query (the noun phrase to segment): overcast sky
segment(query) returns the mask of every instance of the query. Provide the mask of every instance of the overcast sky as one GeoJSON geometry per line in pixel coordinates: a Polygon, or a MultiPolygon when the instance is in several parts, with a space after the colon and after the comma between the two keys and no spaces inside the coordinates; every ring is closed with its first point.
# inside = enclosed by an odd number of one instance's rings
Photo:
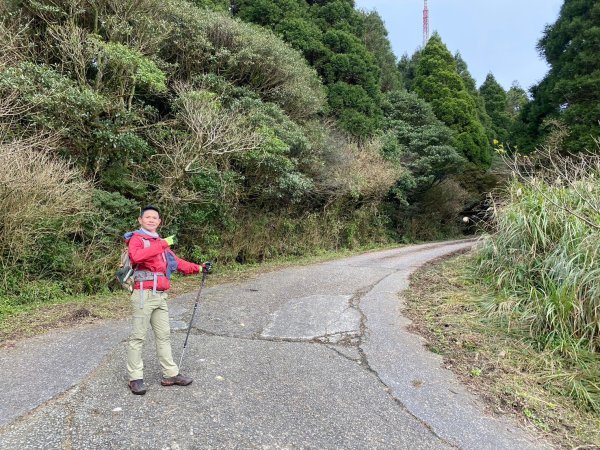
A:
{"type": "MultiPolygon", "coordinates": [[[[479,87],[490,70],[499,83],[507,90],[515,79],[526,89],[541,80],[548,70],[547,63],[537,54],[536,45],[546,25],[556,22],[563,0],[428,0],[429,8],[429,24],[430,36],[435,30],[439,33],[443,41],[452,53],[460,51],[479,87]]],[[[405,53],[412,55],[416,49],[422,45],[422,32],[423,0],[355,0],[355,7],[369,11],[376,9],[384,21],[393,50],[398,59],[405,53]]]]}

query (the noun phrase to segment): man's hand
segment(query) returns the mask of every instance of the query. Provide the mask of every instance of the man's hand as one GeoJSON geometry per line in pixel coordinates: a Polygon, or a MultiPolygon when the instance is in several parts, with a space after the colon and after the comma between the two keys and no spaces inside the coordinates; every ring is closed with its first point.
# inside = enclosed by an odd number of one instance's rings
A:
{"type": "Polygon", "coordinates": [[[173,235],[171,235],[166,238],[162,239],[170,246],[172,246],[174,244],[174,240],[175,236],[173,235]]]}
{"type": "Polygon", "coordinates": [[[201,265],[202,267],[202,272],[209,274],[212,268],[212,263],[211,261],[207,261],[201,265]]]}

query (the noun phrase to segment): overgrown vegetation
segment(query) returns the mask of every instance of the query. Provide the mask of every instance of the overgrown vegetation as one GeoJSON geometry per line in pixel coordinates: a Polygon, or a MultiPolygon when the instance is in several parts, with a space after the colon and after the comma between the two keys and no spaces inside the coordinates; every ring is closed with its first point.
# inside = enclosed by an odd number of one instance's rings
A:
{"type": "Polygon", "coordinates": [[[235,2],[233,14],[243,20],[261,25],[271,29],[303,54],[308,62],[317,70],[327,88],[328,103],[341,128],[359,138],[367,138],[380,128],[382,116],[379,103],[381,91],[396,86],[398,77],[395,67],[395,61],[381,21],[375,13],[365,15],[354,9],[354,1],[342,0],[319,2],[299,0],[289,0],[282,2],[242,0],[235,2]]]}
{"type": "MultiPolygon", "coordinates": [[[[489,306],[492,311],[518,311],[530,319],[531,331],[542,341],[542,345],[556,346],[559,350],[566,351],[572,346],[597,351],[600,347],[600,267],[598,257],[600,249],[600,228],[597,224],[600,211],[598,207],[599,187],[597,182],[600,166],[596,157],[592,162],[585,161],[582,166],[587,173],[552,173],[557,179],[544,179],[540,173],[532,180],[515,181],[509,186],[507,196],[496,208],[494,233],[486,243],[481,255],[481,268],[507,296],[501,303],[489,306]]],[[[567,163],[564,168],[568,170],[581,161],[567,163]]]]}
{"type": "MultiPolygon", "coordinates": [[[[540,85],[532,87],[533,101],[528,102],[522,89],[516,84],[506,93],[490,74],[479,90],[489,121],[483,117],[468,77],[461,73],[463,85],[475,101],[475,110],[487,134],[508,164],[507,183],[490,196],[489,209],[475,215],[488,234],[473,258],[461,261],[466,268],[452,282],[426,279],[427,288],[417,287],[426,299],[426,306],[412,305],[422,312],[412,317],[429,332],[432,348],[445,354],[449,362],[501,410],[512,409],[564,446],[599,446],[598,415],[600,411],[600,267],[598,257],[600,253],[600,163],[597,127],[598,119],[594,89],[599,83],[594,71],[600,59],[589,50],[598,43],[597,4],[584,0],[566,0],[556,23],[547,27],[538,47],[551,65],[550,72],[540,85]]],[[[419,68],[444,61],[447,68],[454,64],[438,41],[437,58],[428,63],[428,48],[400,61],[405,85],[411,89],[419,89],[419,68]]],[[[427,86],[433,89],[435,77],[429,77],[427,86]]],[[[457,270],[446,266],[445,273],[458,274],[457,270]]],[[[457,79],[450,70],[445,80],[457,79]]],[[[459,70],[462,61],[455,55],[459,70]]],[[[457,177],[465,177],[468,168],[457,177]]]]}
{"type": "MultiPolygon", "coordinates": [[[[42,303],[65,301],[66,296],[102,294],[109,288],[124,232],[137,227],[135,218],[141,206],[153,202],[162,209],[164,233],[178,235],[178,254],[193,260],[217,259],[219,264],[264,262],[270,259],[395,242],[450,237],[463,233],[462,213],[480,217],[483,195],[503,181],[487,168],[496,164],[491,151],[494,140],[510,151],[529,151],[545,136],[549,116],[570,127],[564,150],[580,151],[589,146],[597,61],[594,51],[598,6],[587,0],[566,0],[558,22],[546,31],[540,45],[552,68],[548,77],[534,90],[531,104],[518,84],[505,91],[490,74],[479,90],[460,54],[452,55],[437,34],[425,46],[396,64],[381,16],[355,9],[353,0],[304,1],[146,0],[13,0],[0,3],[0,158],[4,169],[0,176],[0,310],[2,318],[42,303]]],[[[598,186],[585,190],[599,175],[582,175],[594,165],[573,160],[560,184],[538,159],[527,171],[543,169],[534,181],[515,181],[509,189],[513,202],[498,208],[496,238],[503,251],[490,244],[480,267],[495,282],[505,299],[488,303],[489,311],[503,315],[513,325],[519,312],[541,348],[551,348],[584,361],[598,349],[597,302],[597,216],[590,208],[598,186]]],[[[580,399],[589,403],[598,385],[581,384],[580,399]]]]}
{"type": "Polygon", "coordinates": [[[407,305],[406,314],[413,320],[412,329],[424,335],[430,350],[443,356],[445,366],[455,372],[464,384],[486,401],[493,413],[501,415],[510,414],[523,424],[534,428],[558,448],[573,449],[593,449],[600,446],[599,415],[585,400],[574,395],[574,386],[586,383],[598,383],[598,354],[580,363],[551,348],[541,349],[533,344],[527,325],[514,319],[509,327],[495,315],[487,315],[481,299],[494,299],[498,293],[483,281],[473,269],[474,255],[468,254],[430,264],[416,272],[411,278],[411,288],[406,294],[407,305]],[[586,364],[589,370],[580,370],[586,364]]]}
{"type": "MultiPolygon", "coordinates": [[[[16,0],[2,3],[0,26],[1,159],[8,169],[0,180],[2,214],[0,252],[3,268],[0,290],[3,315],[29,304],[61,300],[64,296],[102,292],[108,288],[120,249],[122,233],[137,226],[135,219],[141,205],[154,202],[162,209],[164,233],[178,235],[178,253],[193,260],[218,259],[220,264],[257,262],[288,255],[298,256],[329,249],[355,248],[361,245],[461,233],[457,215],[467,202],[461,195],[443,205],[433,201],[419,226],[407,226],[419,213],[419,203],[460,171],[460,159],[453,146],[452,131],[434,129],[441,125],[424,105],[421,110],[426,117],[409,119],[415,128],[432,125],[430,137],[420,140],[414,130],[383,116],[383,94],[397,97],[400,78],[383,23],[376,13],[359,13],[350,1],[312,2],[293,0],[284,8],[273,2],[239,2],[232,11],[224,1],[157,1],[16,0]]],[[[393,108],[385,112],[392,120],[393,108]]]]}
{"type": "MultiPolygon", "coordinates": [[[[600,211],[600,186],[597,181],[600,174],[600,158],[596,155],[561,156],[555,147],[546,147],[545,151],[528,157],[513,159],[512,166],[515,178],[508,186],[504,195],[495,202],[493,209],[493,229],[478,254],[479,274],[498,294],[483,301],[483,306],[487,314],[499,317],[507,326],[527,329],[539,350],[557,352],[564,357],[554,376],[564,378],[570,385],[570,395],[579,402],[596,411],[600,411],[600,378],[598,352],[600,348],[600,211]]],[[[559,128],[555,146],[562,141],[559,128]]]]}

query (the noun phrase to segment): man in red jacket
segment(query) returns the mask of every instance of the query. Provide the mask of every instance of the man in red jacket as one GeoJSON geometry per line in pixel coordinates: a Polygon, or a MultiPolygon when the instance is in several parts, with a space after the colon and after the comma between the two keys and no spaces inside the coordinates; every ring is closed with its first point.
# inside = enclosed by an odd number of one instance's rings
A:
{"type": "Polygon", "coordinates": [[[133,328],[128,341],[127,366],[129,377],[129,387],[133,394],[142,395],[147,392],[143,380],[143,370],[142,351],[149,324],[151,326],[155,337],[157,354],[162,370],[161,385],[166,386],[178,385],[186,386],[193,382],[192,378],[182,375],[172,356],[170,338],[170,330],[166,292],[170,287],[170,276],[172,271],[176,270],[185,274],[199,273],[204,266],[192,263],[178,258],[168,246],[173,243],[159,237],[157,230],[161,222],[159,211],[154,206],[148,206],[142,209],[138,220],[141,226],[139,230],[124,234],[131,263],[135,270],[134,274],[135,284],[131,299],[133,311],[133,328]]]}

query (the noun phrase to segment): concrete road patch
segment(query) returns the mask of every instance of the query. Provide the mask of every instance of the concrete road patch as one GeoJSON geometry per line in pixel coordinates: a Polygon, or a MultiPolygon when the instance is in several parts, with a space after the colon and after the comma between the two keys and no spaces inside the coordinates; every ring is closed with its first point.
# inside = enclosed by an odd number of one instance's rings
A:
{"type": "Polygon", "coordinates": [[[308,297],[289,299],[280,309],[274,313],[271,321],[260,335],[267,338],[277,337],[287,339],[311,340],[316,338],[325,339],[333,339],[337,337],[358,335],[360,327],[360,314],[350,303],[352,296],[348,295],[313,295],[308,297]]]}

